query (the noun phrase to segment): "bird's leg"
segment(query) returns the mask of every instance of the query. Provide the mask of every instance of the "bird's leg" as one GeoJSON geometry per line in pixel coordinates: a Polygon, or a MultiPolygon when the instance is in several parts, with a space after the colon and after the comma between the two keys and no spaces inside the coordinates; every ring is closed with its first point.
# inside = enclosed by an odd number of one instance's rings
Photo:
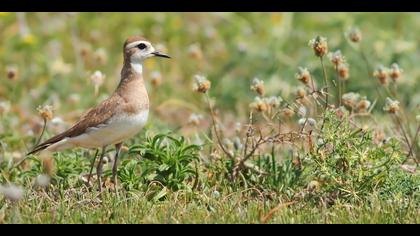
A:
{"type": "Polygon", "coordinates": [[[97,176],[99,188],[99,192],[102,192],[102,186],[101,179],[103,163],[102,164],[105,153],[105,149],[106,149],[105,145],[102,149],[102,151],[97,167],[97,176]]]}
{"type": "Polygon", "coordinates": [[[117,190],[117,165],[118,157],[119,157],[122,144],[123,143],[119,143],[115,145],[116,150],[116,154],[115,154],[113,166],[112,171],[112,178],[114,185],[115,190],[117,190]]]}
{"type": "Polygon", "coordinates": [[[91,177],[92,175],[94,165],[99,151],[99,149],[97,149],[93,160],[90,167],[90,170],[87,181],[87,185],[89,186],[91,177]]]}

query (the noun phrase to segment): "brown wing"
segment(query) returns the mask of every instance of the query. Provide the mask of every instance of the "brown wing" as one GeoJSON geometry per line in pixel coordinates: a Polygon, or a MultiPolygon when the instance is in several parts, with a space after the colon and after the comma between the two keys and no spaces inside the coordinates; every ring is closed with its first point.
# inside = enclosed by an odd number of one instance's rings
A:
{"type": "Polygon", "coordinates": [[[113,95],[99,104],[99,105],[89,110],[80,118],[78,122],[69,129],[60,134],[53,137],[38,145],[27,155],[32,154],[42,150],[55,143],[58,142],[67,137],[74,137],[80,135],[85,132],[88,128],[93,127],[97,127],[98,125],[106,123],[119,109],[117,108],[123,103],[123,99],[117,95],[113,95]]]}

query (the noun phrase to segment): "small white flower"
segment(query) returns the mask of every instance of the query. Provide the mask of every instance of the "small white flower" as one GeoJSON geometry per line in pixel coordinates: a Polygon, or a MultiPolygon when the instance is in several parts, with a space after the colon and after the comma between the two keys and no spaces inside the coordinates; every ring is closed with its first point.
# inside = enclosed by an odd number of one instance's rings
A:
{"type": "Polygon", "coordinates": [[[100,71],[98,70],[92,74],[90,78],[94,85],[95,89],[95,95],[99,94],[98,93],[99,88],[104,82],[106,76],[100,71]]]}
{"type": "Polygon", "coordinates": [[[4,196],[6,198],[12,201],[18,201],[22,199],[24,194],[24,190],[21,186],[13,185],[15,184],[11,184],[7,185],[0,185],[0,194],[1,192],[4,196]]]}
{"type": "Polygon", "coordinates": [[[36,176],[36,185],[42,187],[47,187],[49,184],[51,179],[50,176],[43,174],[36,176]]]}
{"type": "Polygon", "coordinates": [[[51,124],[56,125],[63,124],[63,120],[59,117],[55,117],[51,120],[51,124]]]}
{"type": "Polygon", "coordinates": [[[301,126],[303,126],[305,123],[311,126],[315,126],[316,124],[316,120],[312,118],[302,118],[298,120],[298,124],[301,126]]]}
{"type": "Polygon", "coordinates": [[[215,189],[212,193],[212,197],[217,198],[221,197],[220,196],[220,192],[216,190],[215,189]]]}

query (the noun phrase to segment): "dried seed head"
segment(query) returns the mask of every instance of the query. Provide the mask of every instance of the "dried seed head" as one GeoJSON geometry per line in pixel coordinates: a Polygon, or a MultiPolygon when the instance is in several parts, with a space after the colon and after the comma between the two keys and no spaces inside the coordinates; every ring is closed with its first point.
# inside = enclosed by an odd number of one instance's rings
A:
{"type": "Polygon", "coordinates": [[[401,78],[402,77],[402,73],[403,71],[399,66],[397,63],[393,63],[391,66],[390,71],[389,69],[389,74],[392,80],[395,82],[401,78]]]}
{"type": "Polygon", "coordinates": [[[268,105],[265,100],[266,99],[262,99],[259,97],[255,97],[253,102],[250,104],[250,108],[259,112],[264,112],[268,110],[268,105]]]}
{"type": "Polygon", "coordinates": [[[299,66],[298,71],[295,75],[296,79],[297,79],[301,82],[306,85],[308,85],[311,79],[311,76],[307,68],[304,68],[300,67],[299,66]]]}
{"type": "Polygon", "coordinates": [[[338,65],[337,69],[338,71],[340,81],[341,80],[348,80],[349,76],[349,68],[347,64],[343,63],[343,64],[338,65]]]}
{"type": "Polygon", "coordinates": [[[40,105],[37,109],[41,117],[46,121],[50,121],[53,117],[53,107],[50,105],[46,105],[42,107],[40,105]]]}
{"type": "Polygon", "coordinates": [[[188,124],[195,126],[198,126],[203,118],[203,116],[202,115],[193,113],[194,114],[191,114],[188,120],[188,124]]]}
{"type": "Polygon", "coordinates": [[[363,112],[368,111],[366,110],[370,107],[371,103],[370,101],[365,98],[367,97],[362,98],[360,101],[359,101],[357,105],[357,109],[359,112],[363,112]]]}
{"type": "Polygon", "coordinates": [[[17,80],[18,78],[18,68],[16,66],[10,65],[12,66],[7,66],[6,70],[7,78],[10,80],[17,80]]]}
{"type": "Polygon", "coordinates": [[[201,75],[196,75],[194,76],[195,82],[193,85],[193,90],[197,92],[204,93],[205,93],[209,90],[211,86],[211,82],[205,77],[201,75]]]}
{"type": "Polygon", "coordinates": [[[297,93],[296,91],[296,95],[298,98],[302,98],[301,99],[306,97],[307,94],[305,89],[301,88],[298,88],[297,93]]]}
{"type": "Polygon", "coordinates": [[[360,95],[358,93],[350,92],[349,93],[343,94],[342,97],[343,104],[349,107],[354,108],[356,106],[357,102],[359,99],[360,95]]]}
{"type": "Polygon", "coordinates": [[[86,45],[82,45],[80,50],[80,54],[82,57],[82,59],[83,57],[86,61],[91,52],[91,48],[88,45],[84,44],[86,45]]]}
{"type": "Polygon", "coordinates": [[[289,118],[293,117],[295,113],[293,109],[286,107],[287,108],[283,108],[281,111],[282,116],[287,117],[285,118],[289,118]]]}
{"type": "Polygon", "coordinates": [[[344,106],[339,106],[341,107],[338,107],[335,111],[336,116],[339,118],[343,118],[347,111],[346,110],[344,106]]]}
{"type": "Polygon", "coordinates": [[[199,44],[193,44],[188,47],[188,53],[190,56],[192,58],[196,60],[201,60],[203,58],[203,54],[201,48],[199,44]]]}
{"type": "Polygon", "coordinates": [[[393,100],[391,98],[387,97],[386,100],[385,105],[383,109],[385,111],[392,114],[396,114],[399,110],[400,109],[399,105],[399,101],[393,100]]]}
{"type": "Polygon", "coordinates": [[[345,59],[340,50],[338,50],[332,53],[329,53],[328,56],[332,64],[335,64],[333,65],[338,66],[344,63],[345,63],[345,59]]]}
{"type": "Polygon", "coordinates": [[[327,40],[325,37],[317,36],[316,38],[309,41],[309,45],[313,50],[316,56],[321,57],[322,57],[328,53],[328,47],[327,40]]]}
{"type": "Polygon", "coordinates": [[[385,138],[385,134],[383,130],[379,129],[375,129],[373,133],[374,137],[373,138],[374,143],[377,144],[381,144],[385,138]]]}
{"type": "Polygon", "coordinates": [[[380,67],[379,65],[375,71],[374,70],[373,76],[378,79],[381,84],[385,86],[389,83],[388,82],[389,70],[383,66],[381,64],[380,67]]]}
{"type": "Polygon", "coordinates": [[[95,61],[96,63],[97,61],[97,63],[102,65],[106,63],[108,58],[106,50],[102,48],[97,49],[94,53],[93,56],[93,57],[95,61]]]}
{"type": "Polygon", "coordinates": [[[98,70],[92,74],[90,78],[92,82],[94,85],[95,91],[95,95],[98,95],[99,88],[104,82],[106,76],[100,71],[98,70]]]}
{"type": "Polygon", "coordinates": [[[258,95],[263,96],[264,96],[265,92],[264,81],[257,78],[254,78],[252,82],[252,84],[250,88],[253,91],[257,92],[258,95]]]}
{"type": "Polygon", "coordinates": [[[362,34],[360,30],[358,29],[360,28],[355,27],[353,28],[349,31],[348,36],[350,40],[351,41],[355,43],[360,42],[362,38],[362,34]]]}
{"type": "Polygon", "coordinates": [[[161,85],[162,81],[162,76],[160,72],[158,71],[153,71],[150,76],[151,80],[151,84],[155,87],[157,87],[161,85]]]}
{"type": "Polygon", "coordinates": [[[267,104],[268,105],[272,107],[273,108],[279,107],[282,101],[283,101],[281,97],[272,96],[268,98],[266,98],[264,99],[267,104]]]}
{"type": "Polygon", "coordinates": [[[6,185],[0,185],[0,193],[2,193],[6,199],[10,200],[11,201],[16,202],[22,199],[24,194],[24,189],[20,186],[18,186],[13,184],[10,184],[6,185]]]}

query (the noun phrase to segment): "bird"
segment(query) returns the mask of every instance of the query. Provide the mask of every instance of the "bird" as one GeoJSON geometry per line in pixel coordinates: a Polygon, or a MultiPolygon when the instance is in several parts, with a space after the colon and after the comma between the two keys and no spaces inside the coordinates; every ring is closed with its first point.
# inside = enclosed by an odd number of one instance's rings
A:
{"type": "MultiPolygon", "coordinates": [[[[125,41],[123,47],[123,63],[118,86],[111,95],[96,106],[86,111],[72,127],[65,131],[35,146],[27,155],[45,152],[55,152],[78,147],[85,148],[102,148],[102,152],[100,158],[96,171],[99,187],[99,191],[102,191],[101,177],[102,171],[102,162],[106,149],[110,145],[115,145],[116,152],[114,157],[112,169],[112,179],[116,187],[117,175],[117,162],[123,142],[131,138],[141,131],[147,122],[149,114],[149,99],[143,76],[143,64],[145,60],[154,57],[171,58],[170,56],[161,52],[156,50],[150,42],[141,36],[130,36],[125,41]]],[[[88,179],[89,181],[96,158],[95,154],[88,179]]]]}

